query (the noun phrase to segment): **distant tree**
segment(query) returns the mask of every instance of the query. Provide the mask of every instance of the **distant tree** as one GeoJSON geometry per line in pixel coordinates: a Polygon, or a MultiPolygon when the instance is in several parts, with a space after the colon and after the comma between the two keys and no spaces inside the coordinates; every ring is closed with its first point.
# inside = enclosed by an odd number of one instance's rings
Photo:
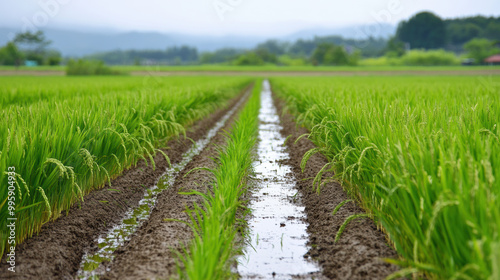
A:
{"type": "Polygon", "coordinates": [[[314,66],[315,65],[324,64],[326,55],[330,50],[336,46],[330,43],[322,43],[318,45],[317,46],[314,50],[311,57],[311,60],[314,66]]]}
{"type": "Polygon", "coordinates": [[[464,49],[466,50],[469,57],[474,59],[477,64],[482,64],[484,61],[484,59],[492,55],[500,53],[500,49],[494,45],[496,43],[487,39],[480,39],[476,38],[471,40],[464,45],[464,49]]]}
{"type": "Polygon", "coordinates": [[[244,52],[241,50],[229,48],[222,48],[224,49],[220,49],[213,52],[205,52],[201,54],[200,59],[200,63],[203,64],[220,63],[232,61],[241,54],[244,52]]]}
{"type": "Polygon", "coordinates": [[[311,56],[311,60],[314,65],[356,65],[361,55],[360,51],[356,51],[351,54],[348,53],[343,46],[338,46],[334,44],[330,43],[320,43],[316,48],[311,56]]]}
{"type": "Polygon", "coordinates": [[[60,52],[55,50],[47,50],[45,54],[45,59],[44,64],[46,65],[53,66],[60,65],[62,60],[62,57],[60,52]]]}
{"type": "Polygon", "coordinates": [[[266,49],[262,48],[257,48],[255,51],[256,55],[260,57],[262,60],[263,61],[267,63],[275,63],[277,62],[277,58],[276,54],[273,53],[266,49]]]}
{"type": "Polygon", "coordinates": [[[44,35],[43,31],[38,31],[33,33],[29,31],[25,32],[16,34],[14,41],[17,44],[22,48],[26,48],[32,51],[38,52],[42,52],[47,46],[51,44],[51,41],[47,40],[44,35]]]}
{"type": "Polygon", "coordinates": [[[27,60],[32,60],[36,61],[40,65],[44,63],[45,57],[46,48],[51,44],[51,41],[47,40],[43,32],[41,31],[34,32],[26,31],[28,32],[20,33],[16,34],[14,41],[25,55],[27,60]]]}
{"type": "Polygon", "coordinates": [[[86,57],[86,59],[93,60],[99,60],[111,65],[130,65],[138,63],[163,64],[172,64],[176,65],[181,64],[192,64],[197,63],[199,58],[197,49],[192,47],[187,46],[175,47],[177,46],[168,48],[165,50],[129,50],[125,51],[119,50],[108,52],[94,54],[86,57]]]}
{"type": "Polygon", "coordinates": [[[310,56],[313,52],[317,46],[317,43],[313,41],[300,39],[290,46],[289,53],[296,55],[303,55],[310,56]]]}
{"type": "Polygon", "coordinates": [[[393,37],[388,40],[387,45],[385,49],[385,55],[388,57],[400,57],[406,53],[404,52],[406,52],[404,43],[396,38],[397,37],[393,37]]]}
{"type": "Polygon", "coordinates": [[[410,18],[408,21],[404,21],[399,24],[395,37],[401,41],[409,43],[412,49],[413,48],[435,49],[444,47],[446,40],[446,29],[443,20],[439,17],[429,12],[421,12],[410,18]]]}
{"type": "Polygon", "coordinates": [[[20,66],[23,61],[24,57],[23,53],[20,51],[14,42],[10,42],[5,46],[1,48],[0,49],[0,64],[5,65],[12,65],[18,67],[20,66]]]}
{"type": "Polygon", "coordinates": [[[166,52],[167,57],[173,57],[175,61],[177,57],[178,58],[179,58],[181,63],[184,62],[190,62],[197,61],[198,59],[198,53],[196,48],[192,48],[188,46],[180,46],[182,47],[178,47],[168,48],[166,52]]]}
{"type": "Polygon", "coordinates": [[[252,65],[262,65],[264,64],[264,60],[256,53],[252,51],[249,51],[239,56],[234,62],[235,65],[245,66],[252,65]]]}
{"type": "Polygon", "coordinates": [[[449,24],[447,28],[447,36],[448,41],[452,44],[462,44],[474,38],[479,37],[481,33],[481,28],[477,24],[469,22],[467,23],[462,23],[454,22],[449,24]]]}
{"type": "Polygon", "coordinates": [[[335,46],[335,45],[329,49],[326,53],[324,57],[323,63],[327,65],[349,65],[349,55],[342,46],[335,46]]]}
{"type": "Polygon", "coordinates": [[[496,22],[492,22],[494,21],[489,22],[485,30],[485,37],[494,40],[500,40],[500,17],[499,20],[496,22]]]}
{"type": "Polygon", "coordinates": [[[471,17],[450,19],[445,20],[446,31],[448,44],[452,46],[461,46],[466,42],[476,38],[484,38],[492,40],[498,40],[500,37],[500,17],[493,17],[475,16],[471,17]]]}
{"type": "Polygon", "coordinates": [[[283,42],[279,42],[278,40],[269,40],[264,42],[257,45],[256,50],[266,50],[267,52],[278,56],[286,53],[288,44],[283,42]]]}

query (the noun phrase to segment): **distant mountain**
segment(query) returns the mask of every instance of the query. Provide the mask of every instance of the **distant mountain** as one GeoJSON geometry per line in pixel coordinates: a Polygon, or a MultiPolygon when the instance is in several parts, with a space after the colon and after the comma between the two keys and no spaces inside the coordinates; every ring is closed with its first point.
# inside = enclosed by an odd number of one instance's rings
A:
{"type": "MultiPolygon", "coordinates": [[[[239,37],[235,36],[214,37],[206,36],[196,36],[177,34],[165,34],[153,32],[104,33],[75,31],[51,29],[44,30],[47,38],[52,41],[51,47],[62,52],[64,56],[81,56],[94,53],[120,49],[125,50],[131,49],[146,50],[166,49],[168,47],[186,45],[197,47],[200,51],[209,51],[225,47],[249,48],[253,47],[264,38],[239,37]]],[[[0,28],[0,45],[4,45],[9,40],[9,34],[17,30],[5,28],[0,28]]]]}
{"type": "MultiPolygon", "coordinates": [[[[115,50],[127,50],[131,49],[142,50],[152,50],[165,49],[169,47],[185,45],[195,47],[200,51],[211,51],[222,48],[236,48],[249,49],[270,38],[266,37],[230,36],[202,36],[178,34],[166,34],[155,32],[132,32],[120,33],[87,31],[89,32],[53,29],[44,30],[47,38],[53,42],[51,47],[62,52],[63,56],[82,56],[100,52],[115,50]]],[[[358,27],[354,26],[345,28],[321,28],[306,30],[276,38],[277,39],[287,41],[294,41],[298,39],[310,39],[315,36],[338,35],[348,38],[366,38],[370,35],[362,31],[364,27],[358,27]]],[[[387,37],[394,34],[395,27],[388,25],[381,25],[377,34],[373,34],[373,37],[387,37]]],[[[10,28],[0,28],[0,45],[4,45],[17,30],[10,28]]]]}

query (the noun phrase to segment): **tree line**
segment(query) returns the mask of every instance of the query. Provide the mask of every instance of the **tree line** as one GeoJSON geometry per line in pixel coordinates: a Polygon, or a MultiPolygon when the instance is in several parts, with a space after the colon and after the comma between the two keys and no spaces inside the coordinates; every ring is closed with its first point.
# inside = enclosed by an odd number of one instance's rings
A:
{"type": "Polygon", "coordinates": [[[395,36],[388,41],[386,50],[386,54],[391,57],[399,57],[405,54],[406,50],[410,49],[443,49],[457,53],[465,52],[469,58],[475,59],[476,64],[482,63],[485,58],[491,55],[500,53],[500,17],[490,17],[478,16],[443,20],[438,16],[430,12],[422,12],[415,15],[408,20],[399,23],[395,36]]]}
{"type": "MultiPolygon", "coordinates": [[[[196,48],[188,46],[172,47],[162,50],[119,50],[93,54],[83,58],[90,60],[98,60],[113,65],[139,65],[150,64],[173,65],[214,64],[220,63],[238,65],[262,65],[266,64],[287,65],[356,65],[361,58],[384,57],[390,59],[402,58],[406,55],[406,60],[422,60],[418,56],[428,56],[422,59],[435,59],[445,55],[447,63],[455,63],[459,60],[455,55],[464,52],[478,64],[492,54],[500,53],[500,18],[479,16],[451,19],[442,19],[431,12],[421,12],[407,20],[400,22],[395,35],[390,38],[347,39],[339,36],[319,36],[307,40],[301,39],[291,42],[268,40],[249,50],[230,48],[225,48],[209,52],[199,52],[196,48]],[[437,52],[425,53],[429,50],[444,50],[437,52]],[[409,49],[414,50],[408,59],[409,49]]],[[[51,42],[45,38],[42,31],[34,33],[29,32],[17,34],[13,40],[0,49],[0,65],[22,65],[26,61],[33,61],[40,65],[59,65],[62,60],[60,53],[48,47],[51,42]]],[[[437,60],[426,63],[433,64],[441,63],[437,60]]]]}

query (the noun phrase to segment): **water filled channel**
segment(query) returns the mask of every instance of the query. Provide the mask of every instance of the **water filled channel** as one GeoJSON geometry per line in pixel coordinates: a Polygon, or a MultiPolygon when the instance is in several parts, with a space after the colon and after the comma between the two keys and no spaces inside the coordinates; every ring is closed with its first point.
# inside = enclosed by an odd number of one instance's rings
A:
{"type": "Polygon", "coordinates": [[[256,185],[249,206],[253,210],[249,221],[250,233],[250,243],[245,250],[245,255],[238,258],[238,272],[243,279],[290,279],[299,276],[305,276],[320,272],[319,266],[312,261],[303,257],[308,252],[307,242],[308,238],[304,208],[300,203],[300,198],[295,187],[295,180],[291,166],[284,164],[283,161],[288,159],[289,155],[284,145],[285,139],[280,133],[282,129],[277,111],[273,103],[269,82],[264,81],[261,97],[261,108],[259,114],[259,130],[258,157],[254,164],[254,168],[256,175],[256,185]]]}

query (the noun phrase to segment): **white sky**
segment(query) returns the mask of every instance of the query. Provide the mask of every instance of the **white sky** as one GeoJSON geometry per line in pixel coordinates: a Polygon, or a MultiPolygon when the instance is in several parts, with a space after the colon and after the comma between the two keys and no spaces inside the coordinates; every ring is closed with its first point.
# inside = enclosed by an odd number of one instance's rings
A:
{"type": "Polygon", "coordinates": [[[478,15],[500,16],[500,0],[494,0],[333,0],[172,0],[137,0],[133,1],[119,0],[0,0],[0,26],[20,28],[33,24],[38,28],[53,27],[68,29],[101,29],[123,31],[152,31],[212,35],[234,34],[239,35],[281,35],[309,28],[324,27],[342,27],[360,24],[373,24],[379,22],[397,24],[400,20],[405,19],[422,10],[431,11],[444,18],[478,15]],[[219,12],[214,6],[219,5],[219,12]]]}

